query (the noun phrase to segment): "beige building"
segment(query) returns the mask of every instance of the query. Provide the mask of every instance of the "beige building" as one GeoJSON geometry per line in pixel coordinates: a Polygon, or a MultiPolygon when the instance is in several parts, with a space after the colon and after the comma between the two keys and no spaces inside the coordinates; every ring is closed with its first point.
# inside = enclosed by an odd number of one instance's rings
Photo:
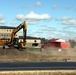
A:
{"type": "MultiPolygon", "coordinates": [[[[0,39],[10,39],[11,38],[11,34],[14,28],[15,30],[15,27],[2,26],[0,26],[0,39]]],[[[34,45],[35,42],[37,46],[37,47],[41,47],[41,39],[40,38],[32,37],[26,37],[26,41],[27,47],[33,47],[34,45]]],[[[23,41],[23,37],[19,37],[19,35],[18,36],[18,32],[15,37],[18,37],[20,38],[19,39],[19,43],[21,41],[23,41]]]]}
{"type": "MultiPolygon", "coordinates": [[[[41,45],[41,39],[39,38],[27,36],[26,39],[26,43],[27,47],[39,47],[40,49],[41,45]]],[[[23,37],[21,35],[19,38],[19,43],[21,41],[22,42],[23,41],[23,37]]]]}
{"type": "MultiPolygon", "coordinates": [[[[15,27],[4,26],[0,26],[0,39],[10,39],[12,31],[13,31],[14,28],[15,30],[15,27]]],[[[15,37],[18,37],[18,33],[17,33],[15,37]]]]}

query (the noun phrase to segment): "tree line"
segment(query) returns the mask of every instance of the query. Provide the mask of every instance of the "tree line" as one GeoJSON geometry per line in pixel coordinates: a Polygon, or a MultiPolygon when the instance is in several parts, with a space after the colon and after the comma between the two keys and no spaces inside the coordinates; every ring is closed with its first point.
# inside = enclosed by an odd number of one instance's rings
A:
{"type": "Polygon", "coordinates": [[[74,48],[75,45],[76,47],[76,40],[72,39],[69,39],[68,43],[69,42],[70,43],[70,47],[74,48]]]}

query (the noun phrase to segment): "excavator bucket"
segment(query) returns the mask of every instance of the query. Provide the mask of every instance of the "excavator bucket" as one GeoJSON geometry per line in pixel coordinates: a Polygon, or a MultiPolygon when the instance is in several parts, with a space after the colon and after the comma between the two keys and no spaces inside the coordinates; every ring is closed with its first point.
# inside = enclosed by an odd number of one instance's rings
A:
{"type": "Polygon", "coordinates": [[[22,49],[26,49],[26,44],[25,43],[21,43],[22,49]]]}
{"type": "Polygon", "coordinates": [[[22,50],[26,49],[26,44],[22,42],[21,41],[18,45],[18,49],[20,50],[24,49],[22,50]]]}

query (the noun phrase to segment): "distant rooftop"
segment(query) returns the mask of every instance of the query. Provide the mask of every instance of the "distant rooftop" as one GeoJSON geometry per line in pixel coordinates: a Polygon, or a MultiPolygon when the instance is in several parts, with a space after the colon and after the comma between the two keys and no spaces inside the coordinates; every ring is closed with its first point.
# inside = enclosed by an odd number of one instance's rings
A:
{"type": "MultiPolygon", "coordinates": [[[[39,38],[30,36],[26,36],[26,39],[37,39],[35,40],[40,39],[42,38],[39,38]]],[[[19,36],[19,39],[23,39],[23,36],[19,36]]],[[[7,38],[1,38],[3,40],[7,38]]]]}
{"type": "MultiPolygon", "coordinates": [[[[41,39],[39,38],[30,36],[26,36],[26,39],[41,39]]],[[[19,36],[20,39],[23,39],[23,36],[19,36]]]]}
{"type": "Polygon", "coordinates": [[[15,27],[7,26],[0,26],[0,29],[15,29],[15,27]]]}
{"type": "Polygon", "coordinates": [[[54,42],[67,42],[65,40],[57,38],[58,39],[53,38],[47,41],[54,42]]]}

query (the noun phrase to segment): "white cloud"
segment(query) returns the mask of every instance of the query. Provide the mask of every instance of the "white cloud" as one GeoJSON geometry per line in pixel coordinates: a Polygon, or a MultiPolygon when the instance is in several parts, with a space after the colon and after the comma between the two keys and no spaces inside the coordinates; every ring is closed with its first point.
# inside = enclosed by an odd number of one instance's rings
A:
{"type": "Polygon", "coordinates": [[[37,2],[35,5],[36,7],[40,7],[42,5],[41,2],[37,2]]]}
{"type": "Polygon", "coordinates": [[[23,21],[26,20],[28,22],[26,23],[35,24],[42,20],[47,20],[51,19],[51,16],[47,14],[37,14],[32,11],[30,13],[26,15],[20,14],[16,15],[16,19],[19,21],[23,21]]]}
{"type": "Polygon", "coordinates": [[[50,16],[47,14],[43,14],[39,15],[35,13],[33,11],[31,12],[24,17],[27,19],[31,19],[35,20],[33,19],[38,20],[45,20],[50,19],[50,16]]]}
{"type": "Polygon", "coordinates": [[[33,36],[39,38],[40,36],[36,34],[33,36]]]}
{"type": "Polygon", "coordinates": [[[64,9],[68,10],[71,9],[75,9],[75,7],[73,6],[69,6],[64,9]]]}
{"type": "Polygon", "coordinates": [[[61,24],[68,25],[76,25],[76,20],[69,16],[65,16],[61,18],[57,18],[54,20],[59,21],[61,21],[61,24]]]}
{"type": "Polygon", "coordinates": [[[43,32],[40,28],[36,33],[41,34],[45,33],[44,32],[44,30],[43,32]]]}
{"type": "Polygon", "coordinates": [[[65,16],[60,19],[62,20],[68,20],[73,19],[69,16],[65,16]]]}
{"type": "Polygon", "coordinates": [[[31,21],[27,20],[27,23],[30,24],[37,24],[39,22],[35,21],[29,20],[31,21]]]}
{"type": "Polygon", "coordinates": [[[0,14],[0,24],[5,24],[6,23],[5,18],[6,17],[2,14],[0,14]]]}
{"type": "Polygon", "coordinates": [[[34,8],[42,6],[41,2],[37,2],[33,5],[23,6],[19,7],[22,9],[29,8],[34,8]]]}
{"type": "Polygon", "coordinates": [[[5,24],[7,22],[4,20],[0,20],[0,24],[5,24]]]}
{"type": "Polygon", "coordinates": [[[61,9],[66,11],[67,10],[71,10],[75,11],[76,9],[76,7],[74,6],[61,6],[54,4],[54,6],[53,4],[51,8],[54,9],[61,9]]]}
{"type": "Polygon", "coordinates": [[[68,20],[73,19],[69,16],[64,16],[61,18],[55,18],[55,20],[59,21],[64,20],[68,20]]]}
{"type": "Polygon", "coordinates": [[[13,24],[11,25],[17,24],[17,21],[13,21],[9,24],[13,24]]]}
{"type": "Polygon", "coordinates": [[[17,16],[16,14],[16,19],[19,20],[24,20],[25,18],[26,17],[22,14],[18,14],[17,16]]]}
{"type": "Polygon", "coordinates": [[[52,9],[56,9],[60,7],[58,5],[54,5],[53,4],[52,9]]]}
{"type": "Polygon", "coordinates": [[[0,20],[1,20],[5,18],[4,15],[0,14],[0,20]]]}
{"type": "Polygon", "coordinates": [[[62,24],[72,25],[76,25],[76,20],[75,20],[71,19],[73,20],[63,21],[62,24]]]}
{"type": "Polygon", "coordinates": [[[4,19],[5,18],[1,13],[0,16],[0,20],[4,19]]]}

